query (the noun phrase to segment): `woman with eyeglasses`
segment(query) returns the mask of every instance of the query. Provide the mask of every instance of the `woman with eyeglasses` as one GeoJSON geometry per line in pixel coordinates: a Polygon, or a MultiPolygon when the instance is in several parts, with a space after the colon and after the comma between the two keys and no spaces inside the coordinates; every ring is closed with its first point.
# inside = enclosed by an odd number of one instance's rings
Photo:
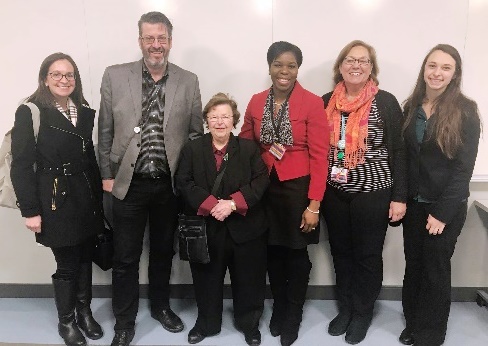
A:
{"type": "Polygon", "coordinates": [[[267,222],[261,199],[269,183],[267,170],[261,158],[259,149],[253,141],[235,137],[231,132],[238,122],[240,117],[236,102],[226,94],[218,93],[211,98],[203,110],[203,117],[209,132],[202,137],[189,142],[182,150],[178,167],[175,177],[176,188],[184,203],[185,215],[201,215],[205,217],[207,227],[208,249],[210,262],[206,264],[190,263],[198,310],[198,316],[194,326],[188,333],[188,343],[195,344],[221,331],[224,277],[228,268],[232,287],[234,320],[236,328],[243,332],[247,345],[259,345],[261,341],[259,322],[263,311],[266,280],[266,236],[267,222]],[[219,183],[217,178],[220,174],[222,178],[219,183]]]}
{"type": "Polygon", "coordinates": [[[363,340],[372,321],[374,304],[382,287],[383,271],[382,251],[389,222],[399,221],[404,216],[406,208],[406,166],[404,144],[401,137],[402,112],[398,102],[392,94],[378,88],[377,76],[379,71],[374,48],[363,41],[355,40],[346,45],[338,55],[333,68],[335,86],[333,91],[322,96],[329,124],[330,148],[328,157],[329,171],[326,190],[321,210],[326,220],[336,276],[336,291],[339,313],[328,325],[328,334],[335,336],[345,334],[346,343],[357,344],[363,340]]]}
{"type": "Polygon", "coordinates": [[[445,339],[450,308],[451,288],[451,260],[458,237],[463,227],[467,213],[467,199],[469,195],[469,185],[476,160],[480,135],[480,117],[476,103],[464,96],[461,90],[462,78],[462,62],[458,51],[452,46],[445,44],[439,44],[432,49],[424,59],[413,91],[406,101],[404,107],[405,121],[403,132],[407,149],[408,175],[408,193],[407,212],[403,221],[404,248],[406,264],[402,296],[403,309],[406,325],[398,340],[405,345],[428,346],[441,346],[445,339]]]}
{"type": "Polygon", "coordinates": [[[259,144],[263,159],[270,173],[270,186],[265,197],[267,216],[270,224],[268,242],[268,275],[273,297],[273,311],[269,327],[273,336],[280,336],[281,345],[288,346],[294,343],[298,336],[312,264],[306,246],[318,243],[319,235],[319,208],[324,193],[327,167],[326,157],[328,148],[327,122],[320,97],[303,88],[297,80],[298,71],[303,59],[301,50],[290,42],[279,41],[272,44],[269,48],[267,54],[268,69],[272,84],[269,88],[257,94],[253,95],[248,105],[240,137],[254,140],[259,144]]]}
{"type": "Polygon", "coordinates": [[[11,177],[21,213],[25,220],[26,227],[35,234],[36,241],[52,250],[57,267],[52,277],[56,305],[59,319],[58,330],[66,345],[87,345],[85,336],[91,339],[99,339],[104,335],[101,326],[94,320],[90,307],[92,296],[92,257],[97,233],[104,229],[101,204],[102,192],[101,178],[95,156],[92,139],[95,111],[89,108],[83,95],[80,75],[77,67],[71,56],[61,53],[54,53],[45,58],[40,67],[37,90],[26,100],[35,104],[40,111],[40,125],[37,139],[34,135],[32,113],[28,106],[22,105],[17,108],[12,135],[12,158],[11,177]]]}

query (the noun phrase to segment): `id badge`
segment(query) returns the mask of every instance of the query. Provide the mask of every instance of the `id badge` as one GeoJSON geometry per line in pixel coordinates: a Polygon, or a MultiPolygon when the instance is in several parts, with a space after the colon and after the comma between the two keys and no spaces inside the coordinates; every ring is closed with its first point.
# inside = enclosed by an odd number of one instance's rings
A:
{"type": "Polygon", "coordinates": [[[273,143],[269,150],[270,153],[279,160],[281,160],[284,155],[286,151],[286,149],[282,144],[278,143],[273,143]]]}
{"type": "Polygon", "coordinates": [[[347,177],[348,169],[341,167],[333,166],[331,172],[331,180],[340,183],[347,183],[347,177]]]}

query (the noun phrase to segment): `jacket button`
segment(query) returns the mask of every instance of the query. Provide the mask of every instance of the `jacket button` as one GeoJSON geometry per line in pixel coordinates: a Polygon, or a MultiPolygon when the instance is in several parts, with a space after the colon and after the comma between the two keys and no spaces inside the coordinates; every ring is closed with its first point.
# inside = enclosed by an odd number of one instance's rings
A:
{"type": "Polygon", "coordinates": [[[137,145],[137,147],[140,147],[141,146],[139,142],[137,145]]]}
{"type": "Polygon", "coordinates": [[[134,167],[136,165],[132,164],[131,163],[131,167],[134,167]]]}

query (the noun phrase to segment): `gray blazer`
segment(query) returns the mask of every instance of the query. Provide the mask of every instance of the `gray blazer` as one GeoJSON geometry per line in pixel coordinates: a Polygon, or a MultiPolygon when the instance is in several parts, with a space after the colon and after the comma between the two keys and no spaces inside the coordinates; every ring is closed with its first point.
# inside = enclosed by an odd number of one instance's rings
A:
{"type": "MultiPolygon", "coordinates": [[[[142,59],[135,62],[111,66],[106,69],[101,83],[101,101],[99,115],[98,131],[99,147],[99,163],[102,179],[115,179],[112,194],[119,199],[124,199],[132,179],[135,165],[140,151],[141,133],[135,133],[134,129],[138,124],[142,116],[142,59]]],[[[181,148],[190,140],[202,136],[203,132],[202,105],[198,79],[196,75],[173,64],[169,63],[168,68],[169,75],[166,83],[165,106],[165,112],[163,126],[165,147],[172,178],[176,170],[181,148]]]]}

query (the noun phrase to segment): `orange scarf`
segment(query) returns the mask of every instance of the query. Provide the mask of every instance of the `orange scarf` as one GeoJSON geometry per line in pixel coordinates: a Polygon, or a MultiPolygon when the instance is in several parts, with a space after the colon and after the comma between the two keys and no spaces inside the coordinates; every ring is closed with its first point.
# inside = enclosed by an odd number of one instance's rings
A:
{"type": "Polygon", "coordinates": [[[337,143],[340,138],[341,132],[341,111],[349,114],[345,128],[346,139],[345,154],[343,162],[345,168],[355,168],[357,165],[365,162],[364,155],[367,150],[368,122],[371,106],[374,97],[378,91],[378,88],[372,79],[369,79],[357,97],[351,101],[347,101],[346,89],[344,81],[339,82],[334,89],[333,93],[326,109],[326,112],[329,125],[330,137],[330,145],[336,147],[334,156],[337,156],[337,143]]]}

